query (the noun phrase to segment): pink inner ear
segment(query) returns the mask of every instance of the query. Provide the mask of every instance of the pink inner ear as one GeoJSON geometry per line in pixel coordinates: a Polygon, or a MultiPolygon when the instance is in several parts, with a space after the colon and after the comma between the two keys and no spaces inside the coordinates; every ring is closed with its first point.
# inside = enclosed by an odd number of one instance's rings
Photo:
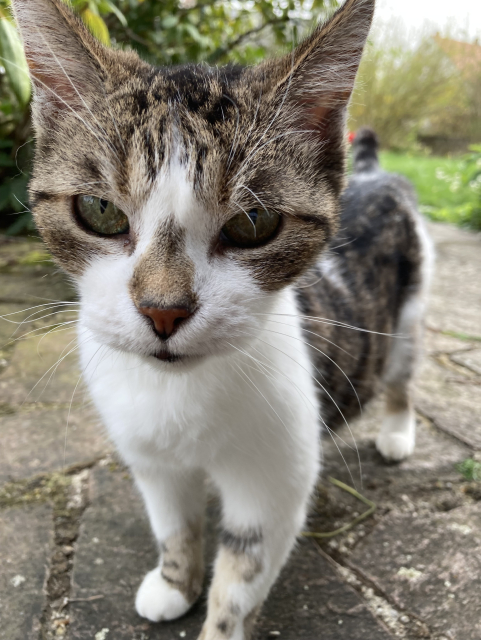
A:
{"type": "Polygon", "coordinates": [[[32,57],[28,55],[27,50],[27,61],[34,84],[37,83],[39,90],[45,94],[51,108],[57,111],[64,109],[74,108],[81,105],[81,100],[68,78],[59,66],[58,73],[54,75],[42,68],[42,65],[38,65],[32,57]]]}
{"type": "Polygon", "coordinates": [[[301,98],[300,117],[303,127],[317,132],[323,135],[329,127],[330,123],[335,111],[346,105],[349,99],[351,92],[350,90],[346,90],[335,93],[327,94],[322,94],[319,96],[310,96],[306,98],[301,98]]]}

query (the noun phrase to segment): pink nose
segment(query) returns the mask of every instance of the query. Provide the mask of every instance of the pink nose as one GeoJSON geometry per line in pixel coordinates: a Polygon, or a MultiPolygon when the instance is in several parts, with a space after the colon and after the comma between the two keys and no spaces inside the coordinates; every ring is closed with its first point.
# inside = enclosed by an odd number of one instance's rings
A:
{"type": "Polygon", "coordinates": [[[192,311],[185,307],[169,308],[164,308],[141,306],[139,309],[140,313],[148,317],[152,320],[155,331],[160,338],[164,340],[167,340],[184,320],[192,315],[192,311]]]}

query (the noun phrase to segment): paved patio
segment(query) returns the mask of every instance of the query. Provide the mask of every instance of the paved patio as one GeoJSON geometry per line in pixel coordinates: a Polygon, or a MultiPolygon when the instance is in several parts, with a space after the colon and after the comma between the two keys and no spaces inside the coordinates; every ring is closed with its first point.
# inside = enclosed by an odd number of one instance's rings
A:
{"type": "MultiPolygon", "coordinates": [[[[327,540],[302,539],[268,599],[258,626],[255,639],[314,640],[386,640],[393,638],[452,640],[481,640],[481,484],[462,475],[455,465],[467,459],[481,460],[481,237],[443,224],[429,225],[437,247],[437,264],[430,302],[425,342],[426,354],[417,385],[418,441],[415,455],[401,464],[387,465],[375,451],[373,441],[381,412],[380,400],[369,406],[354,428],[364,471],[361,490],[356,454],[339,440],[340,449],[361,493],[376,504],[375,514],[344,534],[327,540]]],[[[70,640],[196,640],[205,610],[204,599],[184,618],[170,624],[151,625],[134,614],[133,597],[144,572],[152,567],[157,555],[141,503],[127,471],[117,463],[101,427],[80,386],[74,351],[37,383],[47,370],[74,347],[73,331],[57,326],[69,317],[49,310],[28,318],[35,310],[19,312],[47,300],[74,300],[75,296],[60,273],[43,257],[41,245],[32,241],[1,238],[0,243],[0,314],[17,321],[27,319],[20,332],[33,331],[30,339],[10,342],[15,325],[0,321],[0,640],[45,640],[58,637],[70,640]],[[63,329],[40,337],[47,325],[63,329]]],[[[334,444],[326,436],[324,470],[309,523],[310,530],[331,531],[354,520],[367,506],[328,481],[329,476],[350,484],[349,472],[334,444]]],[[[213,554],[216,515],[212,515],[207,552],[213,554]]],[[[349,433],[338,434],[349,443],[349,433]]]]}

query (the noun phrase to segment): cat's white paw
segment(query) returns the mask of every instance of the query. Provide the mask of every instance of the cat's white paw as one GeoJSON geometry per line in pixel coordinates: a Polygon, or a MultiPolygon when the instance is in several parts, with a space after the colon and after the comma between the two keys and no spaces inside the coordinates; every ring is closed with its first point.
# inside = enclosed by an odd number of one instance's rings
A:
{"type": "Polygon", "coordinates": [[[146,574],[137,592],[135,604],[136,610],[139,615],[153,622],[158,622],[164,620],[172,620],[180,617],[186,613],[191,606],[181,592],[173,588],[162,578],[160,568],[157,568],[146,574]]]}
{"type": "Polygon", "coordinates": [[[415,416],[414,412],[406,410],[397,414],[391,414],[386,416],[381,429],[376,440],[376,447],[381,454],[386,460],[397,461],[403,460],[413,453],[415,445],[415,416]]]}

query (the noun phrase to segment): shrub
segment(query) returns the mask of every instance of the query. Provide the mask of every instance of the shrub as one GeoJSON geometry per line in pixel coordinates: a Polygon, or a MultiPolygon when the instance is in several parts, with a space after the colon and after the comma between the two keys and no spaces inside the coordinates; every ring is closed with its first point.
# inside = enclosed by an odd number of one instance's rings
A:
{"type": "Polygon", "coordinates": [[[370,125],[376,130],[384,147],[401,150],[411,149],[416,145],[417,135],[433,119],[459,98],[462,88],[459,76],[449,57],[430,36],[422,37],[414,47],[401,37],[395,37],[390,32],[382,39],[377,33],[369,43],[361,63],[350,110],[350,128],[355,129],[362,125],[370,125]]]}

